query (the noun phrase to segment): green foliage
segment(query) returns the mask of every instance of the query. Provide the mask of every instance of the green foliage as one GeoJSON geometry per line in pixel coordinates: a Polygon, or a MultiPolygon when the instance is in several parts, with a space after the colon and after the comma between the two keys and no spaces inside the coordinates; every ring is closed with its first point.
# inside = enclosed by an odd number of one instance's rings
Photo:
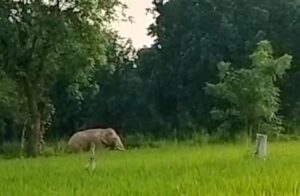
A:
{"type": "MultiPolygon", "coordinates": [[[[40,91],[42,97],[46,93],[49,86],[55,82],[56,77],[59,73],[68,74],[67,77],[75,83],[81,83],[86,85],[90,81],[90,77],[95,69],[95,64],[102,65],[105,60],[105,39],[106,35],[105,22],[110,22],[109,9],[115,10],[113,5],[119,1],[101,1],[104,7],[100,7],[97,1],[74,1],[51,3],[43,3],[40,1],[34,1],[30,3],[7,1],[1,6],[2,10],[1,26],[5,27],[1,33],[1,48],[2,52],[1,57],[1,67],[8,76],[22,83],[22,78],[26,77],[30,79],[32,83],[38,83],[36,90],[40,91]],[[9,12],[14,9],[15,14],[9,12]],[[108,11],[104,15],[101,13],[108,11]]],[[[77,86],[73,84],[72,93],[79,94],[77,86]]]]}
{"type": "Polygon", "coordinates": [[[0,71],[16,84],[22,94],[25,98],[27,107],[27,113],[30,119],[29,142],[31,149],[29,154],[36,154],[37,148],[38,136],[44,129],[45,124],[49,124],[52,116],[55,110],[49,96],[49,90],[59,76],[68,78],[71,83],[68,87],[70,94],[78,100],[82,100],[82,87],[89,86],[92,82],[92,77],[98,66],[102,66],[105,62],[105,56],[106,38],[109,32],[107,29],[107,22],[111,22],[114,15],[115,7],[120,5],[119,1],[110,1],[112,0],[98,1],[75,0],[69,1],[50,1],[46,2],[38,0],[32,1],[17,1],[10,0],[1,2],[0,11],[0,25],[2,28],[0,32],[0,71]]]}
{"type": "Polygon", "coordinates": [[[224,101],[222,109],[214,109],[211,113],[213,118],[222,122],[220,128],[233,132],[232,130],[246,130],[251,131],[253,127],[255,132],[260,131],[269,132],[273,125],[275,126],[280,125],[281,120],[278,114],[280,103],[280,91],[276,84],[277,79],[281,78],[291,66],[292,57],[288,55],[281,56],[277,59],[273,57],[273,50],[270,43],[266,41],[259,42],[256,50],[250,57],[253,63],[247,68],[236,69],[232,68],[231,64],[222,62],[218,65],[219,71],[219,82],[216,84],[212,84],[208,83],[206,89],[207,93],[215,97],[224,101]]]}
{"type": "MultiPolygon", "coordinates": [[[[275,1],[271,0],[253,1],[227,0],[221,1],[207,0],[209,1],[197,0],[190,1],[180,0],[174,0],[166,1],[153,1],[154,7],[152,11],[158,16],[149,29],[149,34],[155,38],[155,44],[151,47],[140,50],[138,63],[141,77],[144,78],[145,94],[151,117],[161,130],[177,129],[186,132],[194,127],[206,126],[214,134],[215,122],[207,118],[214,105],[214,100],[203,91],[207,82],[213,83],[218,80],[218,61],[232,62],[232,68],[238,68],[249,63],[248,54],[254,50],[256,43],[262,40],[270,40],[274,46],[274,55],[291,54],[296,65],[299,61],[299,47],[297,35],[300,25],[298,6],[294,1],[275,1]]],[[[296,103],[299,102],[298,88],[299,78],[299,66],[294,66],[282,81],[277,81],[284,93],[283,105],[282,109],[289,108],[295,110],[296,103]]],[[[286,109],[284,114],[289,114],[290,110],[286,109]]]]}
{"type": "MultiPolygon", "coordinates": [[[[272,41],[274,48],[274,55],[281,55],[286,52],[292,55],[296,66],[299,58],[296,32],[299,26],[299,21],[297,7],[290,1],[275,1],[267,0],[242,3],[238,0],[221,2],[196,0],[194,1],[172,0],[167,2],[155,1],[154,13],[158,16],[155,22],[149,29],[149,33],[156,38],[154,45],[148,48],[143,48],[137,52],[137,59],[128,57],[136,56],[131,47],[125,44],[116,44],[115,40],[119,40],[119,37],[110,36],[106,58],[107,68],[98,69],[93,77],[90,88],[76,84],[78,88],[82,90],[80,96],[74,100],[74,96],[65,95],[64,89],[69,85],[65,76],[61,78],[52,92],[51,96],[57,107],[53,131],[56,135],[65,134],[69,135],[77,128],[87,124],[97,124],[115,127],[125,134],[139,133],[167,137],[176,130],[178,137],[189,135],[201,127],[205,127],[211,135],[223,135],[215,130],[216,122],[209,118],[209,114],[215,104],[215,100],[208,96],[203,89],[207,82],[213,83],[218,80],[218,71],[217,63],[221,61],[232,62],[231,68],[240,68],[249,64],[248,54],[253,51],[258,41],[265,39],[272,41]],[[62,100],[68,100],[68,104],[64,104],[62,100]]],[[[281,87],[290,81],[289,77],[299,68],[295,67],[282,79],[276,81],[281,87]]],[[[282,100],[285,109],[289,102],[294,110],[294,102],[299,98],[293,96],[293,101],[282,100]]],[[[297,86],[298,77],[294,76],[293,89],[297,86]]],[[[284,93],[288,98],[292,98],[288,93],[284,93]]],[[[230,132],[238,130],[243,126],[230,132]]],[[[297,93],[291,90],[292,94],[297,93]]]]}
{"type": "Polygon", "coordinates": [[[0,73],[0,143],[4,142],[5,140],[10,141],[18,139],[19,132],[17,129],[21,128],[28,116],[26,107],[24,107],[25,99],[22,98],[22,93],[19,92],[16,83],[12,80],[5,76],[5,74],[0,73]],[[14,128],[16,130],[8,130],[10,128],[14,128]],[[8,135],[10,137],[5,137],[8,135]]]}
{"type": "MultiPolygon", "coordinates": [[[[181,139],[200,131],[204,127],[212,139],[218,141],[220,136],[227,134],[228,137],[245,128],[245,114],[254,118],[265,118],[273,112],[282,116],[286,124],[292,123],[295,127],[300,122],[299,113],[299,64],[300,54],[298,33],[300,29],[299,5],[296,1],[272,0],[251,1],[229,0],[218,1],[212,0],[154,0],[154,9],[148,10],[157,16],[155,21],[149,28],[149,34],[155,38],[154,46],[135,51],[130,42],[122,42],[120,36],[109,28],[116,15],[116,10],[127,7],[116,0],[54,0],[48,1],[30,0],[26,1],[0,0],[0,66],[1,74],[0,81],[0,136],[2,141],[19,139],[25,120],[32,124],[32,113],[39,113],[44,125],[47,129],[46,136],[50,139],[59,139],[63,136],[70,136],[77,128],[95,124],[102,126],[114,127],[124,135],[139,134],[160,137],[174,137],[181,139]],[[277,90],[264,91],[256,90],[262,94],[246,92],[238,87],[240,93],[230,95],[225,99],[216,101],[203,90],[207,83],[216,83],[219,79],[219,69],[229,70],[231,78],[243,76],[243,80],[237,81],[251,86],[257,84],[247,79],[254,79],[253,70],[248,67],[249,63],[255,64],[254,59],[265,58],[263,54],[257,53],[259,56],[248,58],[249,53],[253,51],[260,40],[269,40],[273,45],[273,52],[269,51],[269,55],[280,56],[287,52],[293,56],[293,67],[281,78],[269,79],[264,85],[276,83],[280,90],[280,98],[277,90]],[[223,120],[215,121],[210,118],[210,113],[216,104],[217,101],[219,111],[215,110],[216,115],[224,115],[224,108],[231,108],[230,115],[235,115],[226,126],[236,126],[225,133],[215,128],[223,120]],[[255,110],[249,105],[250,110],[243,109],[243,116],[237,104],[248,99],[260,99],[264,96],[275,96],[275,100],[265,103],[259,101],[259,106],[255,110]],[[38,112],[29,111],[28,97],[33,98],[38,112]],[[25,84],[31,86],[31,97],[25,90],[25,84]],[[228,64],[217,66],[220,61],[232,63],[228,64]]],[[[274,70],[273,75],[281,76],[280,70],[274,70]]],[[[263,126],[269,126],[269,120],[263,120],[263,126]]],[[[266,63],[265,72],[272,72],[266,63]]]]}
{"type": "Polygon", "coordinates": [[[5,118],[5,116],[10,117],[19,122],[23,120],[26,116],[25,112],[26,110],[22,107],[24,103],[25,100],[21,98],[22,93],[19,92],[17,86],[15,82],[0,72],[0,109],[1,113],[0,117],[5,118]],[[14,112],[17,111],[19,112],[14,112]]]}
{"type": "Polygon", "coordinates": [[[64,91],[72,83],[64,78],[65,77],[60,78],[53,88],[51,96],[57,109],[54,116],[53,133],[59,136],[67,134],[69,136],[73,131],[83,126],[89,126],[89,124],[99,124],[102,126],[110,126],[115,128],[126,127],[126,132],[129,132],[131,126],[133,126],[138,114],[140,105],[139,92],[142,87],[141,84],[141,80],[137,75],[134,66],[135,52],[130,42],[126,41],[122,41],[118,35],[111,33],[108,37],[106,50],[105,53],[107,59],[105,65],[96,69],[91,78],[92,85],[83,87],[81,92],[82,98],[81,100],[64,91]],[[60,100],[68,100],[68,104],[66,104],[60,100]],[[66,130],[63,132],[59,131],[61,130],[66,130]]]}
{"type": "Polygon", "coordinates": [[[21,151],[21,146],[19,142],[5,142],[0,145],[0,152],[1,158],[5,158],[7,159],[20,157],[21,151]]]}

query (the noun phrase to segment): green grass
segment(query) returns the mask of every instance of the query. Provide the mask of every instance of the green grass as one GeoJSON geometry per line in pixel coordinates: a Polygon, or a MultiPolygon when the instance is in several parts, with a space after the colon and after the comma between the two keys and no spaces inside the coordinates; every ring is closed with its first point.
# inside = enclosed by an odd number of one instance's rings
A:
{"type": "Polygon", "coordinates": [[[270,144],[268,148],[269,155],[267,160],[258,160],[247,156],[247,147],[239,145],[222,145],[191,147],[181,145],[150,149],[131,150],[124,152],[99,152],[97,156],[97,168],[93,173],[83,169],[88,159],[88,154],[32,159],[26,159],[0,160],[0,195],[11,196],[58,196],[62,195],[69,196],[102,196],[111,195],[115,196],[124,195],[134,196],[139,195],[159,196],[196,195],[212,195],[216,196],[227,195],[281,195],[300,195],[300,143],[295,142],[270,144]]]}

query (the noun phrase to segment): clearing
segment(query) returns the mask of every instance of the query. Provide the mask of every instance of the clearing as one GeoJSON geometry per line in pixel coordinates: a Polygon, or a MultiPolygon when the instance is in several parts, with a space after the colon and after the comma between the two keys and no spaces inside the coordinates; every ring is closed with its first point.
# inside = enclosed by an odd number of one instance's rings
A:
{"type": "Polygon", "coordinates": [[[194,147],[183,145],[168,145],[163,148],[130,150],[124,152],[108,151],[97,153],[97,167],[95,171],[91,172],[84,169],[88,159],[88,154],[59,156],[47,158],[0,160],[0,195],[18,196],[22,195],[27,196],[94,196],[98,195],[102,196],[111,195],[115,196],[126,195],[172,196],[183,195],[189,196],[203,195],[207,196],[234,195],[300,195],[300,142],[289,142],[285,143],[273,143],[268,145],[268,159],[264,161],[247,156],[247,147],[240,145],[213,145],[194,147]]]}

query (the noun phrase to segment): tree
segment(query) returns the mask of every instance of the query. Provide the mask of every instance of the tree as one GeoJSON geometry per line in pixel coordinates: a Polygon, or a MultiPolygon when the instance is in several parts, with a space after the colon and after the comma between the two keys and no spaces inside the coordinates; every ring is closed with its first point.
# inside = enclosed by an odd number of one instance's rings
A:
{"type": "Polygon", "coordinates": [[[257,131],[271,131],[269,129],[273,127],[277,129],[280,124],[281,120],[278,114],[280,103],[280,91],[275,82],[284,75],[291,65],[292,56],[284,55],[278,58],[273,58],[273,50],[270,43],[266,41],[259,42],[256,50],[250,57],[252,64],[248,68],[234,69],[230,63],[225,63],[223,62],[218,65],[219,71],[219,82],[215,84],[208,83],[206,89],[207,93],[223,101],[222,105],[212,110],[211,113],[213,118],[222,122],[220,126],[221,129],[226,132],[234,130],[238,131],[243,130],[248,130],[248,135],[252,137],[252,130],[257,131]]]}
{"type": "Polygon", "coordinates": [[[0,68],[6,76],[15,82],[20,90],[18,96],[26,98],[28,110],[28,114],[30,114],[30,129],[28,135],[28,147],[27,151],[29,155],[36,156],[38,153],[39,144],[42,138],[45,125],[44,121],[48,121],[54,111],[49,96],[49,89],[56,80],[59,75],[64,74],[68,77],[72,78],[72,86],[70,86],[70,92],[80,98],[80,86],[87,85],[91,82],[91,75],[96,68],[95,65],[103,65],[105,62],[106,29],[107,23],[113,19],[116,6],[121,4],[117,1],[107,0],[103,1],[73,0],[69,1],[61,0],[51,0],[47,2],[39,0],[22,0],[18,1],[10,0],[2,0],[0,4],[0,23],[1,27],[0,36],[0,68]]]}
{"type": "MultiPolygon", "coordinates": [[[[149,34],[156,38],[153,46],[147,49],[143,49],[143,53],[139,58],[139,66],[148,87],[148,105],[153,105],[155,112],[165,124],[172,125],[167,127],[181,129],[184,133],[194,127],[207,126],[212,132],[214,124],[207,116],[214,104],[211,99],[203,90],[207,82],[214,82],[218,80],[218,70],[216,65],[221,61],[232,62],[232,66],[238,66],[247,65],[249,60],[247,56],[255,47],[257,42],[263,40],[270,40],[274,46],[274,54],[281,55],[286,52],[294,56],[295,66],[299,61],[300,57],[297,33],[300,27],[299,6],[295,0],[287,1],[281,0],[277,1],[269,0],[256,1],[226,0],[221,1],[209,0],[172,0],[168,1],[160,0],[155,0],[153,11],[158,16],[155,21],[149,28],[149,34]]],[[[287,89],[286,86],[296,86],[298,67],[294,66],[280,85],[284,91],[286,96],[294,98],[290,107],[294,107],[298,99],[296,92],[287,89]]],[[[283,107],[289,103],[288,99],[284,99],[283,107]]]]}

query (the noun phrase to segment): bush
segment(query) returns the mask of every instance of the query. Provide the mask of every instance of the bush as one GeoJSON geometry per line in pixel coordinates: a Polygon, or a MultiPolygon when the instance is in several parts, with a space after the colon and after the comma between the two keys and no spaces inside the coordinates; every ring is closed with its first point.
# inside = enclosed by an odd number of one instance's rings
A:
{"type": "Polygon", "coordinates": [[[19,142],[5,142],[7,143],[3,143],[0,147],[0,156],[6,158],[16,158],[21,156],[21,146],[19,142]]]}
{"type": "Polygon", "coordinates": [[[122,140],[124,144],[125,148],[129,149],[136,148],[147,147],[152,148],[156,148],[161,146],[166,142],[164,141],[155,141],[152,137],[143,135],[144,134],[136,134],[132,135],[129,135],[127,136],[122,140]]]}

